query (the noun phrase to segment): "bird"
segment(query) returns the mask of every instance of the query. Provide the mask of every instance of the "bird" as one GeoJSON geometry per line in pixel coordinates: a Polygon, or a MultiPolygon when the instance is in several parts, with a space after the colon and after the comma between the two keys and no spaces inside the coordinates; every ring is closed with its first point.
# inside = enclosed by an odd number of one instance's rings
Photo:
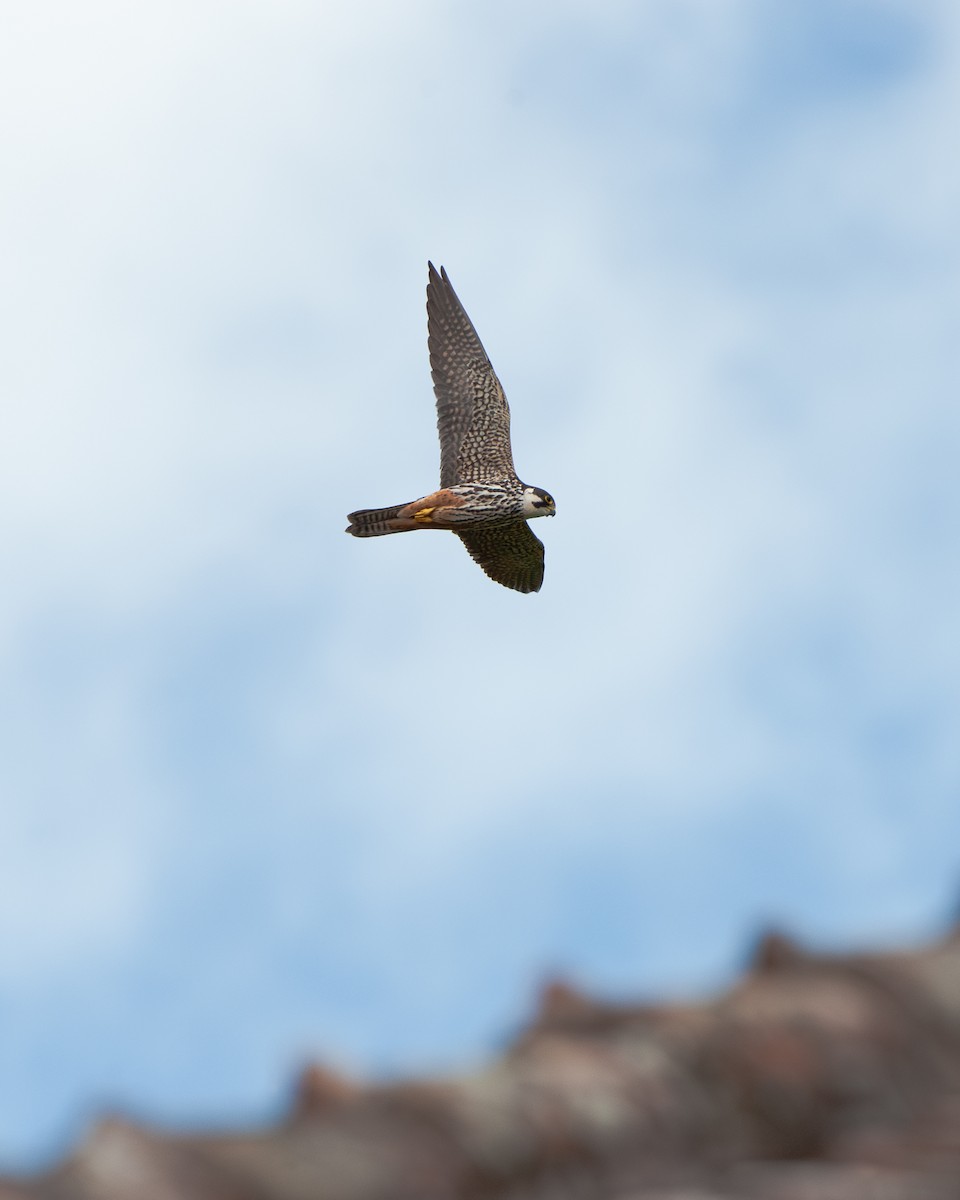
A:
{"type": "Polygon", "coordinates": [[[429,262],[427,293],[428,345],[441,450],[440,489],[411,502],[384,508],[358,510],[349,514],[347,532],[356,537],[374,537],[422,529],[453,531],[489,578],[522,594],[540,591],[544,573],[544,546],[528,526],[529,519],[556,514],[556,504],[549,491],[523,483],[515,473],[510,438],[510,412],[506,395],[474,327],[442,266],[439,272],[429,262]]]}

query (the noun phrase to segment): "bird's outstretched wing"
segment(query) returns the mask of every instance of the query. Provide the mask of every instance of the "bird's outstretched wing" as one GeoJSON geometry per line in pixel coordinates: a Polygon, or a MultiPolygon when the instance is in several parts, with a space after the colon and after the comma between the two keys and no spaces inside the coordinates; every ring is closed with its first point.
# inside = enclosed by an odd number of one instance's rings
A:
{"type": "Polygon", "coordinates": [[[505,394],[473,325],[462,306],[443,267],[439,274],[430,262],[427,292],[428,347],[437,406],[441,454],[440,484],[443,489],[464,482],[514,479],[515,475],[510,444],[510,414],[505,394]]]}
{"type": "Polygon", "coordinates": [[[543,581],[544,571],[544,547],[523,518],[505,525],[478,528],[457,532],[473,559],[491,579],[511,589],[526,593],[539,591],[543,581]]]}

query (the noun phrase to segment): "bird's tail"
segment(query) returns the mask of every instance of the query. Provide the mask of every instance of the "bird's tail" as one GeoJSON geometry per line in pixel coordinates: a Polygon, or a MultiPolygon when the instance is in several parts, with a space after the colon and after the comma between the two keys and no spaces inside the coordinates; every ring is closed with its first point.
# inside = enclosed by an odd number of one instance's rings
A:
{"type": "Polygon", "coordinates": [[[409,516],[402,517],[397,515],[409,505],[397,505],[389,508],[358,510],[348,515],[349,525],[345,531],[356,537],[376,537],[424,527],[423,525],[409,516]]]}

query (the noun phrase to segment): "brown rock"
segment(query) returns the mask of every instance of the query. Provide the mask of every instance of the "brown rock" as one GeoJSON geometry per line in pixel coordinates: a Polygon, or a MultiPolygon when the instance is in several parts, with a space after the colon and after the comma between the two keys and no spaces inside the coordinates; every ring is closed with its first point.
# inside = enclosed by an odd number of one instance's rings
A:
{"type": "Polygon", "coordinates": [[[291,1117],[275,1128],[226,1136],[166,1135],[118,1118],[105,1119],[59,1169],[42,1177],[0,1183],[0,1200],[567,1200],[578,1195],[596,1200],[960,1200],[960,938],[908,953],[824,957],[806,952],[777,932],[762,938],[747,976],[726,995],[699,1005],[613,1005],[594,1000],[560,979],[544,986],[536,1019],[500,1059],[481,1071],[441,1080],[364,1088],[315,1063],[299,1074],[291,1117]]]}

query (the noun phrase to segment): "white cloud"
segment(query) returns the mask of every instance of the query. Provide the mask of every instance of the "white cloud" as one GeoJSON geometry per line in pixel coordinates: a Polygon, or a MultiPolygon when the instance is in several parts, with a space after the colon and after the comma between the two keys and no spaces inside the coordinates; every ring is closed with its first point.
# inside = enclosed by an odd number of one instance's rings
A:
{"type": "Polygon", "coordinates": [[[123,677],[112,665],[62,661],[58,649],[71,653],[65,638],[61,647],[49,643],[24,657],[39,678],[29,679],[8,663],[18,694],[3,705],[3,803],[0,861],[4,882],[0,911],[0,942],[5,947],[0,966],[0,985],[16,993],[94,969],[134,945],[156,886],[156,874],[167,839],[169,819],[157,787],[144,778],[142,720],[123,677]]]}

